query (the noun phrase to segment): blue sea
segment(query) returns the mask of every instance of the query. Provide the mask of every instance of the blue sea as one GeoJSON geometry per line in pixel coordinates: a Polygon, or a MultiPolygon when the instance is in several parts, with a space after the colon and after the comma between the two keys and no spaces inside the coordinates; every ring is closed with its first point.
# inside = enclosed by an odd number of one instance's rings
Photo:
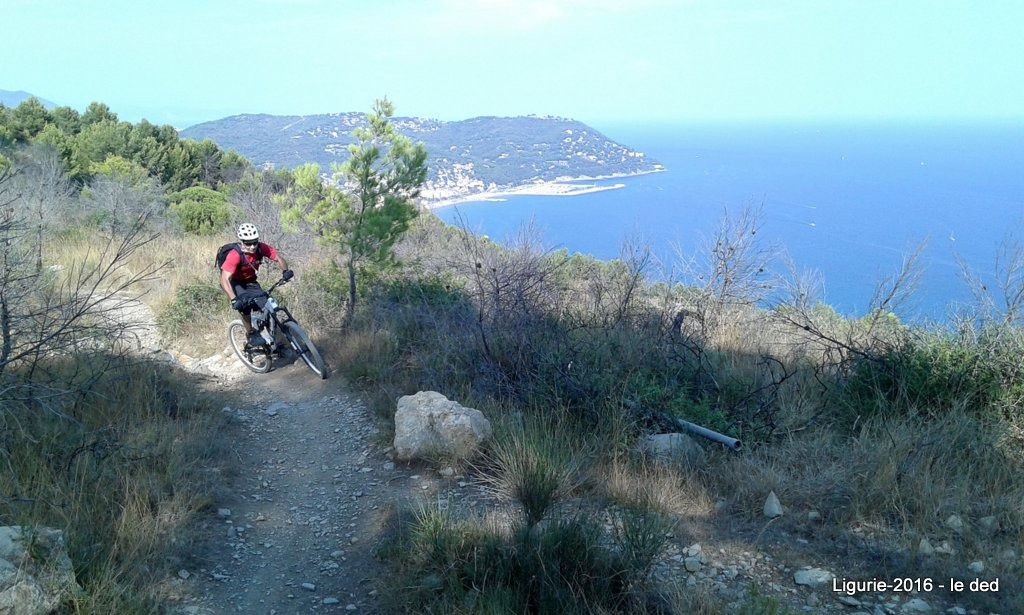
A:
{"type": "Polygon", "coordinates": [[[447,223],[463,219],[471,229],[500,241],[510,239],[529,221],[539,228],[546,245],[607,259],[617,258],[626,239],[644,241],[667,267],[678,260],[677,252],[689,255],[715,231],[724,211],[738,212],[750,204],[762,210],[762,240],[782,246],[800,271],[815,270],[823,277],[822,300],[846,315],[864,315],[878,280],[895,273],[906,255],[924,240],[923,275],[918,291],[900,315],[907,321],[942,320],[971,300],[969,290],[961,278],[958,258],[968,263],[991,283],[1000,242],[1021,229],[1024,221],[1024,123],[986,124],[912,124],[881,123],[853,125],[735,125],[635,127],[598,127],[610,138],[644,152],[667,167],[667,172],[595,182],[602,185],[625,184],[625,188],[575,196],[515,196],[503,202],[469,202],[435,211],[447,223]]]}

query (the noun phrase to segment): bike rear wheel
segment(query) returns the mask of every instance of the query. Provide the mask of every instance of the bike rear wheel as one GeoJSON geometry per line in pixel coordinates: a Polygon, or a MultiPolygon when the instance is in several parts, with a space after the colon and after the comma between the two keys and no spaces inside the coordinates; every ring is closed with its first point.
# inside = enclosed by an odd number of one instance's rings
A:
{"type": "Polygon", "coordinates": [[[282,329],[295,351],[302,359],[310,369],[322,379],[326,379],[328,374],[326,365],[315,345],[311,342],[305,330],[296,322],[292,320],[282,323],[282,329]]]}
{"type": "Polygon", "coordinates": [[[248,334],[241,320],[235,320],[229,324],[228,335],[230,343],[237,357],[249,369],[258,373],[267,373],[272,367],[272,362],[269,346],[252,347],[248,345],[248,334]]]}

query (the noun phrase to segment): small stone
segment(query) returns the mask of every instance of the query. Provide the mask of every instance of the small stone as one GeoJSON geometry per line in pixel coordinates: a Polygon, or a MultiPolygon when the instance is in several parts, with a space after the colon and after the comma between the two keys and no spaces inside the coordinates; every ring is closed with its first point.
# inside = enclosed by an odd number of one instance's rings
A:
{"type": "Polygon", "coordinates": [[[958,533],[963,530],[963,522],[960,516],[952,513],[945,521],[945,525],[949,528],[958,533]]]}
{"type": "Polygon", "coordinates": [[[467,483],[463,481],[459,481],[457,484],[458,487],[463,488],[467,486],[467,483]]]}
{"type": "Polygon", "coordinates": [[[283,402],[275,402],[266,409],[266,413],[271,416],[276,416],[279,412],[287,410],[291,407],[289,403],[283,402]]]}
{"type": "Polygon", "coordinates": [[[861,602],[857,599],[850,596],[840,596],[837,600],[841,603],[847,606],[853,607],[857,607],[861,606],[861,602]]]}
{"type": "Polygon", "coordinates": [[[927,539],[923,537],[920,541],[918,547],[918,553],[925,556],[930,556],[935,553],[935,549],[927,539]]]}
{"type": "Polygon", "coordinates": [[[336,598],[332,597],[327,597],[322,600],[322,604],[326,605],[330,605],[339,604],[340,600],[336,598]]]}
{"type": "Polygon", "coordinates": [[[236,526],[228,526],[226,534],[228,539],[235,539],[237,535],[237,531],[235,527],[236,526]]]}
{"type": "Polygon", "coordinates": [[[306,582],[301,584],[301,587],[306,590],[311,591],[315,591],[316,587],[315,584],[306,582]]]}
{"type": "Polygon", "coordinates": [[[191,575],[187,570],[183,569],[182,569],[178,571],[177,576],[182,579],[184,580],[188,579],[191,575]]]}
{"type": "Polygon", "coordinates": [[[908,614],[915,613],[931,613],[933,610],[931,606],[925,601],[919,598],[914,598],[905,603],[900,609],[900,613],[904,613],[908,614]]]}
{"type": "Polygon", "coordinates": [[[824,585],[831,582],[834,577],[832,573],[826,570],[817,568],[804,568],[794,574],[794,582],[798,585],[805,585],[813,587],[824,585]]]}
{"type": "Polygon", "coordinates": [[[771,491],[768,496],[764,504],[763,513],[766,517],[773,518],[779,517],[784,513],[780,502],[774,491],[771,491]]]}
{"type": "Polygon", "coordinates": [[[946,611],[952,615],[967,615],[967,610],[962,607],[958,606],[954,606],[946,611]]]}
{"type": "Polygon", "coordinates": [[[977,561],[971,562],[968,566],[969,571],[975,574],[981,574],[985,569],[984,563],[981,560],[977,561]]]}
{"type": "Polygon", "coordinates": [[[453,477],[455,474],[455,469],[451,467],[447,467],[439,471],[439,473],[442,477],[449,478],[453,477]]]}
{"type": "Polygon", "coordinates": [[[698,572],[701,568],[701,563],[699,559],[695,557],[687,557],[684,561],[684,566],[687,572],[698,572]]]}
{"type": "Polygon", "coordinates": [[[821,516],[819,512],[812,510],[807,513],[807,517],[808,521],[812,522],[816,522],[821,520],[821,516]]]}
{"type": "Polygon", "coordinates": [[[344,552],[340,550],[334,550],[330,555],[331,559],[336,559],[341,558],[344,554],[344,552]]]}
{"type": "Polygon", "coordinates": [[[231,517],[233,512],[228,508],[218,508],[217,512],[217,516],[222,519],[227,519],[231,517]]]}
{"type": "Polygon", "coordinates": [[[383,469],[386,471],[392,471],[395,469],[395,465],[393,462],[389,461],[383,464],[383,469]]]}
{"type": "Polygon", "coordinates": [[[691,557],[695,557],[701,554],[702,549],[700,543],[696,543],[691,545],[687,548],[687,555],[691,557]]]}
{"type": "Polygon", "coordinates": [[[347,611],[356,611],[358,607],[354,604],[349,603],[346,607],[345,607],[347,611]]]}
{"type": "Polygon", "coordinates": [[[935,552],[941,554],[947,555],[951,555],[955,553],[955,551],[948,541],[943,541],[941,545],[935,548],[935,552]]]}
{"type": "Polygon", "coordinates": [[[979,519],[979,524],[986,530],[990,532],[998,531],[999,527],[998,520],[995,516],[987,516],[979,519]]]}

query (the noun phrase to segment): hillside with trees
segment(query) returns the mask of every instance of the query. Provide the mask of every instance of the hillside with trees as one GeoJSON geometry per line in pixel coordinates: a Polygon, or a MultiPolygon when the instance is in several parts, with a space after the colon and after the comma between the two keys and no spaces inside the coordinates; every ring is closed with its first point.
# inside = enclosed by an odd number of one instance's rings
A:
{"type": "MultiPolygon", "coordinates": [[[[643,153],[613,141],[587,124],[564,118],[528,116],[524,117],[481,117],[455,122],[403,117],[394,118],[394,125],[399,134],[424,145],[428,154],[428,178],[423,187],[423,198],[429,202],[537,182],[571,178],[589,178],[644,173],[661,169],[660,164],[643,153]]],[[[196,140],[209,139],[223,147],[237,150],[258,166],[268,164],[278,168],[291,168],[314,162],[324,169],[347,160],[352,131],[367,125],[366,115],[359,112],[304,116],[240,115],[200,124],[183,130],[182,135],[196,140]]]]}

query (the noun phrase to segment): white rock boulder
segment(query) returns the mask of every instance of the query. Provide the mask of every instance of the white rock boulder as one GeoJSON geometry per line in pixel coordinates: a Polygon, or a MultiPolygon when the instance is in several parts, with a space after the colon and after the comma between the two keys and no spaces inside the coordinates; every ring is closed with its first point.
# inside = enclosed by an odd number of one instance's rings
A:
{"type": "Polygon", "coordinates": [[[704,449],[692,438],[682,433],[666,433],[647,436],[638,442],[636,448],[641,453],[657,459],[667,459],[682,461],[689,465],[700,465],[704,463],[706,456],[704,449]]]}
{"type": "Polygon", "coordinates": [[[491,424],[480,411],[462,406],[439,393],[431,391],[421,391],[414,395],[401,397],[398,401],[395,417],[395,433],[394,444],[395,454],[398,459],[409,460],[439,455],[464,459],[472,456],[483,441],[490,437],[492,430],[491,424]]]}
{"type": "Polygon", "coordinates": [[[62,531],[48,528],[30,528],[19,526],[2,526],[0,530],[0,615],[37,615],[54,611],[70,596],[82,591],[75,578],[72,563],[68,557],[62,531]]]}
{"type": "Polygon", "coordinates": [[[794,573],[794,582],[798,585],[804,585],[814,587],[826,585],[830,583],[835,578],[832,572],[818,568],[806,567],[794,573]]]}

